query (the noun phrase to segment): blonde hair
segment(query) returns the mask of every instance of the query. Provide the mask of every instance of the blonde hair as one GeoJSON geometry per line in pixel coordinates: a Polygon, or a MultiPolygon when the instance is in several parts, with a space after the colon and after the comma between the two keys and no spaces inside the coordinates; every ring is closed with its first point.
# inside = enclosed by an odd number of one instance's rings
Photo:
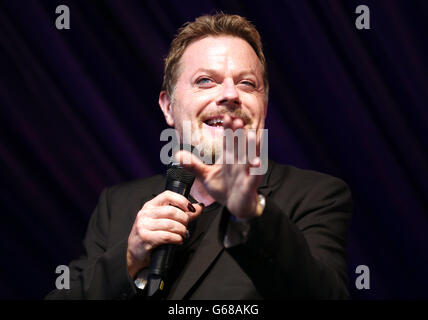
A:
{"type": "Polygon", "coordinates": [[[267,72],[267,64],[263,52],[260,34],[256,29],[254,25],[245,18],[238,15],[230,15],[223,13],[218,13],[214,15],[204,15],[197,18],[192,22],[187,22],[179,29],[177,34],[172,41],[169,52],[164,62],[164,75],[162,89],[166,91],[170,97],[173,97],[174,90],[179,72],[180,60],[186,48],[193,42],[208,36],[214,36],[227,35],[239,37],[248,42],[254,50],[262,66],[262,73],[265,91],[265,96],[267,100],[269,86],[267,72]]]}

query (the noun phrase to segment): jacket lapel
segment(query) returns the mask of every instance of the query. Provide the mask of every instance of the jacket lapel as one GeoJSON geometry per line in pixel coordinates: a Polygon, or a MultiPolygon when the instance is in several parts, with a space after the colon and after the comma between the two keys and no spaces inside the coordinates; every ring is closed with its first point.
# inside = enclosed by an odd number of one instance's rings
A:
{"type": "Polygon", "coordinates": [[[223,249],[223,245],[218,237],[223,209],[223,207],[221,207],[219,212],[214,219],[212,223],[203,237],[195,253],[194,257],[186,268],[174,291],[170,295],[169,299],[178,300],[185,298],[185,295],[189,292],[199,279],[214,261],[223,249]]]}

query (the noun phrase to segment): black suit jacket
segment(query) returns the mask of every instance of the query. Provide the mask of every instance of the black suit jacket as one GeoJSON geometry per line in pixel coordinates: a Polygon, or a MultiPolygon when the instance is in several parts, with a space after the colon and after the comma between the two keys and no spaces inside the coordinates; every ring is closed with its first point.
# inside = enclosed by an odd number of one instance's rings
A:
{"type": "MultiPolygon", "coordinates": [[[[251,220],[247,242],[227,249],[223,247],[224,230],[230,215],[226,208],[222,207],[202,236],[196,251],[181,273],[169,294],[169,299],[280,299],[284,298],[339,299],[348,298],[346,251],[347,233],[352,211],[352,202],[349,187],[341,180],[321,173],[278,164],[270,160],[268,170],[258,190],[266,196],[266,206],[262,216],[251,220]]],[[[55,290],[48,294],[47,299],[127,299],[135,297],[136,289],[128,275],[126,261],[127,240],[137,213],[144,203],[163,191],[165,186],[165,177],[159,176],[127,183],[105,189],[91,218],[84,241],[84,254],[69,265],[71,274],[70,289],[55,290]]]]}

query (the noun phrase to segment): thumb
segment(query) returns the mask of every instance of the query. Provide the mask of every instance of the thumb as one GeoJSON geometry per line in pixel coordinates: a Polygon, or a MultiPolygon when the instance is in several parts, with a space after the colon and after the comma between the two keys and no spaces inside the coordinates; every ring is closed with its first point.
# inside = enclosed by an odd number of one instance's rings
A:
{"type": "Polygon", "coordinates": [[[175,155],[176,160],[186,169],[193,173],[196,177],[197,176],[201,178],[204,178],[206,170],[205,169],[206,166],[200,159],[190,152],[185,150],[179,150],[175,155]]]}
{"type": "Polygon", "coordinates": [[[198,217],[202,212],[205,206],[203,203],[195,203],[197,204],[193,204],[193,205],[196,210],[195,212],[187,212],[189,216],[190,221],[198,217]]]}

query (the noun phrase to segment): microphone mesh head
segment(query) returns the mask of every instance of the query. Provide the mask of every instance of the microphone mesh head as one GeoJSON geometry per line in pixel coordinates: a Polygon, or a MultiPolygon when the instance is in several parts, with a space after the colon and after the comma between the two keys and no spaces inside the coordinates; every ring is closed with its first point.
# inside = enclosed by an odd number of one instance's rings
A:
{"type": "Polygon", "coordinates": [[[194,181],[195,177],[192,173],[185,169],[179,164],[173,163],[175,164],[171,164],[167,170],[167,179],[170,180],[174,180],[179,181],[186,184],[187,185],[192,185],[194,181]]]}
{"type": "MultiPolygon", "coordinates": [[[[170,180],[176,180],[191,186],[193,184],[195,177],[192,173],[182,167],[181,164],[175,161],[174,157],[172,157],[172,161],[169,165],[167,171],[167,179],[170,180]]],[[[180,144],[179,146],[179,150],[186,150],[193,153],[193,152],[196,148],[192,145],[186,144],[180,144]]]]}

